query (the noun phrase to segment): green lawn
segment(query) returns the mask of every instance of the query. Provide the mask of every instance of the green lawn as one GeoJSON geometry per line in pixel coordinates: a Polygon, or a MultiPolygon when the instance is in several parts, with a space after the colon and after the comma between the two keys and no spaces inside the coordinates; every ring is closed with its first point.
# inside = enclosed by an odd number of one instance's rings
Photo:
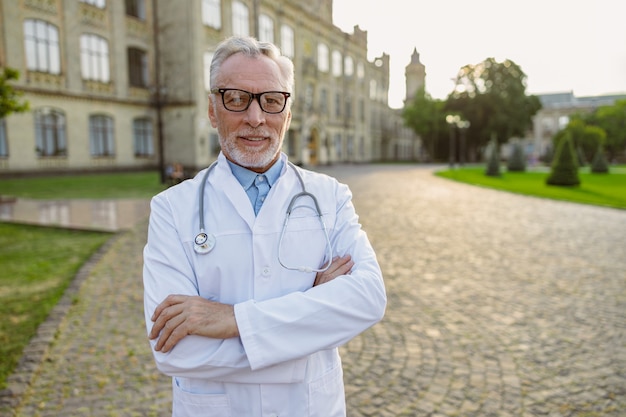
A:
{"type": "Polygon", "coordinates": [[[457,181],[490,188],[527,195],[573,202],[626,209],[626,167],[619,167],[611,167],[610,174],[591,174],[588,169],[581,169],[579,175],[581,182],[580,186],[572,187],[551,186],[544,183],[549,174],[549,170],[541,170],[522,172],[507,172],[504,168],[500,177],[485,176],[485,167],[470,167],[440,171],[436,175],[457,181]]]}
{"type": "Polygon", "coordinates": [[[0,389],[5,388],[7,376],[11,373],[21,356],[23,349],[34,335],[38,327],[46,318],[51,310],[56,304],[79,269],[100,246],[110,238],[112,234],[0,223],[0,263],[2,267],[0,275],[0,353],[0,389]]]}
{"type": "Polygon", "coordinates": [[[93,198],[98,199],[121,198],[149,198],[166,188],[160,182],[160,178],[158,172],[139,172],[134,173],[91,174],[7,179],[0,179],[0,195],[7,195],[26,198],[44,199],[73,198],[93,198]]]}
{"type": "MultiPolygon", "coordinates": [[[[14,369],[22,354],[23,349],[34,335],[39,325],[44,321],[80,268],[112,235],[108,233],[89,232],[4,223],[0,223],[0,318],[0,389],[6,388],[6,378],[14,369]]],[[[0,195],[40,199],[90,198],[98,199],[117,198],[150,198],[165,188],[156,172],[68,175],[60,176],[7,179],[0,179],[0,195]]]]}

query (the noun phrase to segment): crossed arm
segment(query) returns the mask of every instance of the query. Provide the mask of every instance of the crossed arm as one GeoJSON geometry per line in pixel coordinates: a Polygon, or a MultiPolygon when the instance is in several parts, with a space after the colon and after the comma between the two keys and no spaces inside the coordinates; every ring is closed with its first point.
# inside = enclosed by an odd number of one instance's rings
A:
{"type": "MultiPolygon", "coordinates": [[[[239,331],[235,317],[233,305],[210,301],[198,296],[170,295],[159,304],[151,318],[154,324],[149,335],[150,339],[158,339],[154,349],[164,353],[169,351],[183,338],[188,335],[196,335],[219,339],[225,339],[239,336],[239,331]]],[[[313,287],[329,282],[342,275],[348,274],[354,265],[350,255],[334,258],[328,270],[317,274],[313,287]]]]}

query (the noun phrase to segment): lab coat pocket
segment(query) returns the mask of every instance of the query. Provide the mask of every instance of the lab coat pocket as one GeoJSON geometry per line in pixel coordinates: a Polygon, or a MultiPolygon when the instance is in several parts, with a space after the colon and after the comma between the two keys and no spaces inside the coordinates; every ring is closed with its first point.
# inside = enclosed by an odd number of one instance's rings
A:
{"type": "Polygon", "coordinates": [[[183,390],[176,381],[176,378],[173,378],[173,404],[172,417],[193,417],[197,416],[210,417],[232,417],[229,395],[224,394],[208,394],[194,393],[183,390]]]}
{"type": "Polygon", "coordinates": [[[345,398],[343,382],[343,374],[341,364],[338,365],[320,377],[312,381],[309,385],[309,417],[345,417],[345,398]]]}
{"type": "Polygon", "coordinates": [[[282,235],[281,244],[279,249],[282,263],[291,268],[295,267],[306,266],[316,269],[321,267],[329,254],[330,245],[327,239],[328,228],[320,220],[318,216],[312,215],[302,216],[297,213],[290,217],[282,235]]]}

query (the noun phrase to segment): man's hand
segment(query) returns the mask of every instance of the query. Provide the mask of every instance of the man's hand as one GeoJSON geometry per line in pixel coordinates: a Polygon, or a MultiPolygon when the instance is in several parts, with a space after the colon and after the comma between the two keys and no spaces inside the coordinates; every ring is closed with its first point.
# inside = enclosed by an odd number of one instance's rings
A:
{"type": "Polygon", "coordinates": [[[225,339],[240,336],[234,314],[234,306],[207,300],[198,296],[170,295],[162,303],[158,305],[151,319],[154,323],[149,336],[150,339],[158,339],[155,349],[164,353],[169,351],[183,338],[188,335],[198,335],[218,339],[225,339]]]}
{"type": "Polygon", "coordinates": [[[330,266],[326,271],[317,273],[313,286],[320,285],[331,281],[339,276],[343,275],[348,274],[354,265],[350,255],[346,255],[342,257],[334,257],[330,266]]]}

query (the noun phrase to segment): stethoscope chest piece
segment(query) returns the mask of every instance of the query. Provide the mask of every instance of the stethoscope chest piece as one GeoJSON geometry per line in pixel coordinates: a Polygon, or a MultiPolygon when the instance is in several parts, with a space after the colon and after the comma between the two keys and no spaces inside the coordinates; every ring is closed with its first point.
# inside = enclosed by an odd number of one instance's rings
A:
{"type": "Polygon", "coordinates": [[[216,243],[216,237],[212,234],[208,234],[204,232],[199,232],[196,236],[194,240],[195,245],[194,246],[194,250],[199,254],[205,254],[209,252],[214,248],[216,243]]]}

